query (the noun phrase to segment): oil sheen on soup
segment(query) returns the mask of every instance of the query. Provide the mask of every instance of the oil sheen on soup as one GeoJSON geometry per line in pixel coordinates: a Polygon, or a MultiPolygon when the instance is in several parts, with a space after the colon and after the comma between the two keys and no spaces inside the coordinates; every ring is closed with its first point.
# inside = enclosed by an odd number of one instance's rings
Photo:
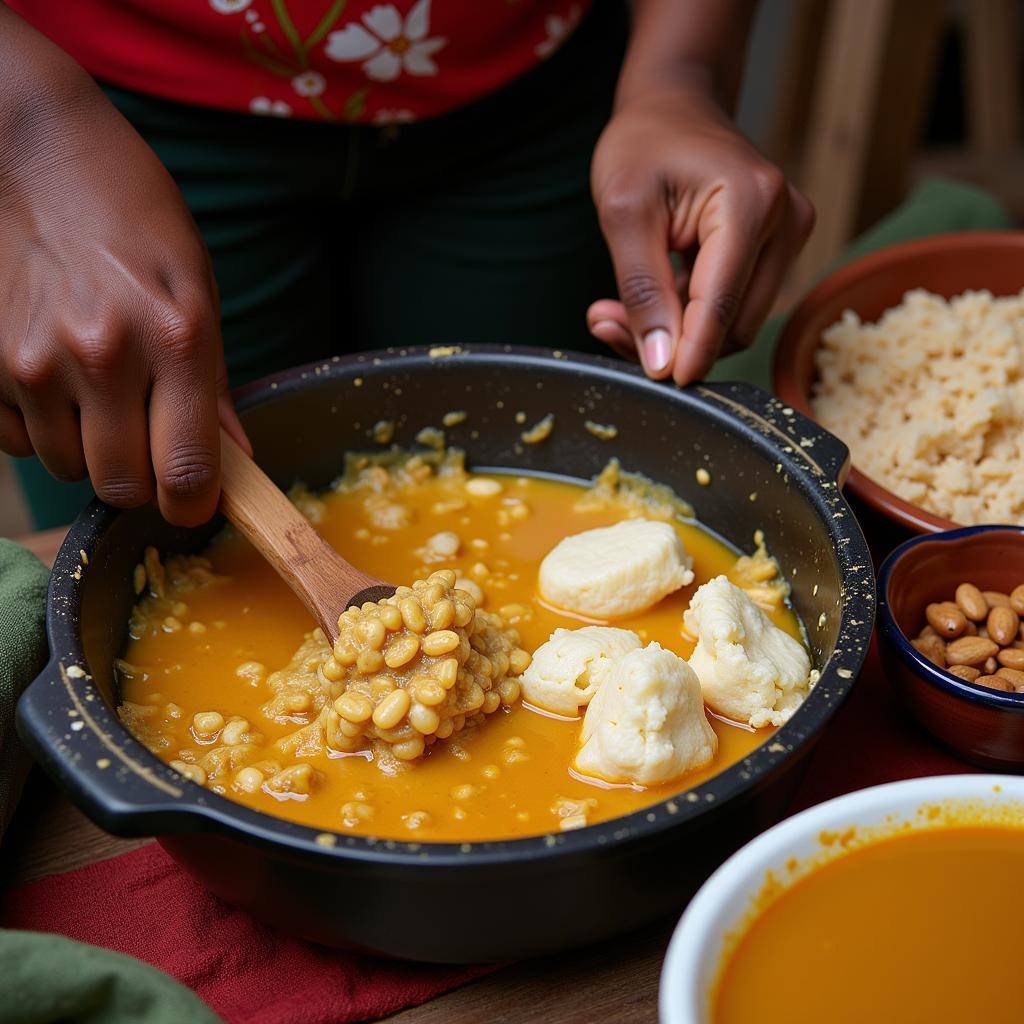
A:
{"type": "Polygon", "coordinates": [[[1024,869],[1024,830],[1010,827],[942,827],[925,828],[867,844],[835,858],[792,885],[755,918],[723,965],[713,997],[712,1024],[761,1024],[766,1020],[784,1020],[789,1024],[891,1024],[965,1024],[1013,1024],[1024,1019],[1024,1004],[1014,983],[1017,965],[1016,930],[1024,912],[1024,893],[1014,881],[1024,869]]]}
{"type": "MultiPolygon", "coordinates": [[[[601,784],[571,771],[582,720],[544,713],[520,701],[489,716],[484,726],[460,734],[456,743],[436,743],[424,758],[389,774],[365,757],[319,753],[283,759],[277,742],[301,726],[306,710],[297,705],[292,722],[272,722],[260,710],[269,698],[268,675],[286,665],[313,625],[302,605],[248,543],[227,529],[204,552],[208,566],[169,566],[158,597],[151,592],[162,567],[151,560],[148,574],[139,569],[137,586],[151,591],[136,613],[120,669],[123,720],[151,750],[214,791],[255,809],[320,829],[407,840],[472,841],[540,834],[625,815],[685,790],[746,756],[771,733],[709,716],[720,743],[713,763],[672,783],[647,787],[601,784]],[[197,713],[243,722],[246,742],[217,761],[220,771],[199,771],[211,753],[193,724],[197,713]],[[261,771],[288,769],[306,784],[271,789],[245,768],[254,765],[261,771]]],[[[537,565],[566,536],[615,523],[636,513],[635,503],[615,496],[600,498],[578,485],[546,478],[430,472],[384,497],[384,489],[336,487],[318,496],[301,491],[293,497],[327,540],[365,572],[398,583],[447,567],[479,589],[488,610],[499,612],[519,633],[521,646],[532,653],[559,627],[574,629],[588,623],[547,606],[536,594],[537,565]]],[[[762,562],[742,558],[698,523],[671,518],[693,562],[694,581],[643,613],[614,623],[687,658],[694,642],[681,631],[683,613],[697,586],[722,573],[760,593],[771,621],[799,640],[800,622],[782,598],[784,586],[762,562]]]]}

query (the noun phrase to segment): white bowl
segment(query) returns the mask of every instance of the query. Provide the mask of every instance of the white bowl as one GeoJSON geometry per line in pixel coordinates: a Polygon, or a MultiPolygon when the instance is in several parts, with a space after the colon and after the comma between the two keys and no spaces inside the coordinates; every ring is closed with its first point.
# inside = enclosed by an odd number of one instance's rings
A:
{"type": "Polygon", "coordinates": [[[823,844],[822,837],[841,835],[852,827],[865,836],[873,830],[887,832],[909,822],[915,828],[941,827],[945,816],[927,813],[938,805],[955,816],[957,808],[970,807],[970,823],[1007,819],[1008,814],[1024,823],[1024,777],[998,775],[934,776],[872,787],[822,803],[780,823],[747,844],[722,865],[699,890],[679,922],[669,946],[661,976],[659,999],[660,1024],[710,1024],[712,987],[726,949],[726,936],[746,922],[769,873],[784,883],[804,877],[811,866],[843,851],[839,843],[823,844]],[[790,869],[794,861],[805,868],[790,869]]]}

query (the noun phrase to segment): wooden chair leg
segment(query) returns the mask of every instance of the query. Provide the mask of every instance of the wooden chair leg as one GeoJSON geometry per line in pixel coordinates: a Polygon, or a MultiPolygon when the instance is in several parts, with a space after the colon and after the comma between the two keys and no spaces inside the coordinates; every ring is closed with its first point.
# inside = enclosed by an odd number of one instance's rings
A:
{"type": "Polygon", "coordinates": [[[1019,21],[1016,0],[970,0],[965,15],[966,77],[969,141],[973,150],[981,156],[1010,151],[1018,142],[1021,122],[1019,21]]]}
{"type": "Polygon", "coordinates": [[[910,184],[913,157],[921,142],[928,104],[935,81],[946,14],[945,5],[931,0],[901,0],[894,6],[887,36],[885,56],[870,144],[866,153],[861,193],[851,234],[857,235],[902,202],[910,184]]]}
{"type": "Polygon", "coordinates": [[[821,0],[792,0],[785,41],[778,71],[778,86],[761,147],[768,157],[789,173],[797,166],[803,141],[802,130],[807,123],[817,70],[817,62],[828,6],[821,0]]]}
{"type": "Polygon", "coordinates": [[[795,284],[803,289],[822,272],[856,233],[899,203],[907,187],[912,154],[917,145],[936,64],[946,7],[932,0],[832,0],[819,65],[817,94],[812,109],[801,186],[817,207],[818,224],[796,267],[795,284]]]}
{"type": "Polygon", "coordinates": [[[799,185],[817,207],[817,225],[794,269],[793,285],[800,290],[807,285],[839,251],[850,236],[855,223],[881,77],[886,35],[896,0],[833,0],[829,11],[818,61],[817,88],[812,107],[799,185]]]}

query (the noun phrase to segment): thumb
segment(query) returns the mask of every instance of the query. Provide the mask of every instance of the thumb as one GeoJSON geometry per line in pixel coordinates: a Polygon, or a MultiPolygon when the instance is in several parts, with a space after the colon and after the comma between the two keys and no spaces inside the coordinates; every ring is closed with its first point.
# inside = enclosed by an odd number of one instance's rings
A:
{"type": "Polygon", "coordinates": [[[672,365],[680,333],[682,316],[680,300],[675,288],[675,277],[669,254],[667,211],[662,203],[613,200],[605,202],[601,211],[601,224],[611,253],[620,299],[625,309],[627,324],[648,375],[655,378],[667,377],[672,365]]]}

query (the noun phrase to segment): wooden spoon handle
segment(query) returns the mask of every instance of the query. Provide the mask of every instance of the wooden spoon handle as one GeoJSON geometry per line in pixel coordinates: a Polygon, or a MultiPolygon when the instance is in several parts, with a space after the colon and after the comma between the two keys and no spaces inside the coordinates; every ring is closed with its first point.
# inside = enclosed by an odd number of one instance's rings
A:
{"type": "Polygon", "coordinates": [[[333,644],[337,638],[339,614],[349,606],[352,596],[367,588],[381,586],[381,581],[359,571],[338,554],[320,535],[274,483],[222,428],[221,432],[221,458],[222,474],[220,508],[229,521],[236,526],[300,598],[333,644]]]}

